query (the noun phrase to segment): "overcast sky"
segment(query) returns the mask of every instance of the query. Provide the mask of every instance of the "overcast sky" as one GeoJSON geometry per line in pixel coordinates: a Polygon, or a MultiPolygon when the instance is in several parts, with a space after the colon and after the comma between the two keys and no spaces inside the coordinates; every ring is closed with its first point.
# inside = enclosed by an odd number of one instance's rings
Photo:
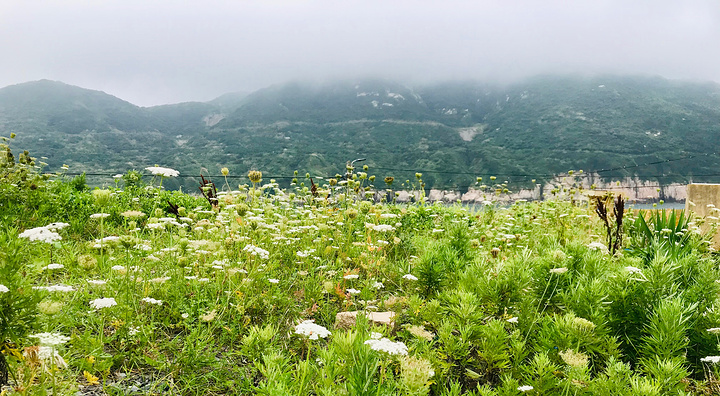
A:
{"type": "Polygon", "coordinates": [[[51,79],[102,91],[143,106],[213,98],[229,91],[250,91],[289,80],[351,78],[370,76],[393,78],[411,84],[452,79],[511,80],[542,73],[625,73],[660,75],[668,78],[720,81],[720,0],[473,0],[372,0],[262,1],[224,0],[1,0],[0,5],[0,87],[37,79],[51,79]]]}

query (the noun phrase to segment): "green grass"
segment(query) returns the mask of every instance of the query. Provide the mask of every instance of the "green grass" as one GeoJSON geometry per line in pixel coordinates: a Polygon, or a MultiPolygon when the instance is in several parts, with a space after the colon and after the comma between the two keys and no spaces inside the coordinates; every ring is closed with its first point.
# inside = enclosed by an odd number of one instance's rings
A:
{"type": "Polygon", "coordinates": [[[201,197],[172,192],[140,183],[104,193],[88,189],[82,180],[45,181],[28,164],[4,163],[0,192],[3,213],[0,223],[0,283],[9,290],[0,294],[0,341],[9,376],[4,395],[70,394],[90,390],[112,395],[143,394],[210,395],[230,394],[303,395],[507,395],[528,394],[563,395],[710,394],[717,390],[717,366],[702,359],[720,354],[715,328],[720,327],[718,258],[686,219],[670,240],[683,244],[669,250],[663,238],[669,217],[637,221],[627,212],[624,250],[613,257],[589,244],[604,241],[604,227],[588,205],[561,200],[470,210],[461,206],[378,204],[362,200],[344,186],[321,185],[318,199],[306,188],[279,189],[273,183],[221,194],[217,209],[201,197]],[[394,311],[396,320],[390,329],[360,317],[354,328],[341,329],[334,327],[336,313],[349,310],[394,311]],[[66,364],[31,356],[43,331],[70,337],[53,348],[66,364]],[[20,232],[62,221],[69,225],[56,231],[62,239],[51,243],[28,241],[20,232]],[[296,332],[296,325],[308,319],[332,332],[326,338],[311,339],[296,332]],[[377,351],[365,342],[379,336],[391,348],[406,347],[407,355],[377,351]],[[96,309],[90,303],[101,298],[113,298],[117,305],[96,309]],[[55,285],[71,286],[72,291],[49,291],[36,288],[55,285]],[[91,218],[94,213],[107,213],[107,218],[91,218]],[[169,214],[174,204],[180,215],[169,214]],[[54,262],[63,268],[46,269],[54,262]]]}

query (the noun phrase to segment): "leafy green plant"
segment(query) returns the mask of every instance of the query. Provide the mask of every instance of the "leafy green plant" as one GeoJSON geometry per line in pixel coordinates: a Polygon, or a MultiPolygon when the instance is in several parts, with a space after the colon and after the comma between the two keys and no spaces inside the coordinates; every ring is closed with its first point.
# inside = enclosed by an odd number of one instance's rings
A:
{"type": "Polygon", "coordinates": [[[643,257],[646,262],[652,261],[658,255],[665,254],[675,259],[691,252],[694,247],[691,242],[692,236],[688,229],[689,218],[685,216],[684,211],[671,211],[669,216],[665,210],[656,210],[648,212],[640,211],[629,231],[630,241],[629,251],[633,254],[643,257]],[[647,212],[649,219],[645,220],[647,212]]]}
{"type": "Polygon", "coordinates": [[[647,335],[643,337],[642,354],[645,360],[653,364],[657,361],[667,361],[671,359],[679,359],[682,363],[684,359],[683,355],[687,346],[687,332],[692,326],[693,313],[698,303],[686,304],[681,297],[677,296],[672,298],[662,300],[655,306],[655,311],[645,329],[647,335]]]}
{"type": "Polygon", "coordinates": [[[24,344],[28,335],[33,331],[38,313],[37,304],[40,300],[40,295],[32,290],[30,280],[27,274],[26,259],[27,261],[26,246],[18,239],[14,229],[0,229],[0,254],[0,284],[4,287],[0,295],[0,387],[8,384],[8,375],[10,371],[6,358],[10,356],[16,359],[23,359],[18,347],[24,344]]]}

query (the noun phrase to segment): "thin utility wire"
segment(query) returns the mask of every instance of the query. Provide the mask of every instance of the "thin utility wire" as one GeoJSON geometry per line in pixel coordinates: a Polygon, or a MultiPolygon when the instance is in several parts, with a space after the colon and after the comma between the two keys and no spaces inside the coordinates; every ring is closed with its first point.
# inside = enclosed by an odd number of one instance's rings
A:
{"type": "MultiPolygon", "coordinates": [[[[478,172],[443,171],[424,169],[410,169],[379,167],[370,167],[369,171],[381,170],[399,172],[436,174],[469,175],[475,176],[480,175],[489,175],[505,177],[522,177],[526,180],[550,177],[566,177],[564,173],[558,174],[499,173],[494,173],[486,171],[478,172]]],[[[590,177],[600,173],[610,172],[618,170],[625,170],[654,165],[691,159],[703,156],[716,155],[717,153],[709,153],[695,154],[687,156],[663,160],[646,162],[641,164],[629,165],[611,168],[606,168],[590,171],[585,171],[581,174],[577,173],[571,176],[576,178],[590,177]]],[[[720,176],[720,174],[675,175],[662,174],[653,174],[649,175],[633,175],[637,177],[655,178],[680,177],[715,177],[720,176]]],[[[87,176],[114,176],[118,173],[104,172],[67,172],[60,175],[73,176],[78,176],[84,173],[87,176]]],[[[287,176],[263,175],[263,179],[269,180],[271,179],[280,180],[303,179],[305,176],[287,176]]],[[[226,178],[231,180],[248,178],[244,175],[202,175],[206,177],[218,179],[226,178]]],[[[195,175],[185,174],[179,174],[178,178],[199,178],[200,174],[195,175]]],[[[315,175],[314,178],[321,178],[325,179],[334,177],[337,175],[327,176],[315,175]]],[[[152,178],[153,174],[141,174],[152,178]]]]}

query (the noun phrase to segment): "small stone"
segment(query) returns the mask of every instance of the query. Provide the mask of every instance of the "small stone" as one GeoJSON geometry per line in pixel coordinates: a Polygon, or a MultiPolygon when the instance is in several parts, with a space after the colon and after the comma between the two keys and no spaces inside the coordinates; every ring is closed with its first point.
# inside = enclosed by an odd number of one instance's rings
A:
{"type": "MultiPolygon", "coordinates": [[[[362,312],[368,319],[372,323],[386,326],[392,329],[394,326],[394,321],[395,313],[391,311],[387,311],[383,312],[362,312]]],[[[347,312],[339,312],[336,316],[335,328],[348,329],[355,325],[357,316],[360,311],[349,311],[347,312]]]]}

